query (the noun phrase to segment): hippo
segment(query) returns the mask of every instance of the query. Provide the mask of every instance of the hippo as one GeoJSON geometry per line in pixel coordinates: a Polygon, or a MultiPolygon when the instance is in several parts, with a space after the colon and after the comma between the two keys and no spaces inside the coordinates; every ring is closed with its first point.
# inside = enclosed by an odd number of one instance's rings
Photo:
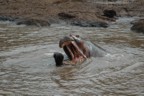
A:
{"type": "MultiPolygon", "coordinates": [[[[68,63],[73,64],[82,63],[84,61],[88,58],[95,57],[101,57],[107,54],[106,50],[95,44],[89,41],[86,41],[79,37],[81,36],[78,35],[68,35],[70,36],[66,36],[62,38],[59,42],[59,46],[61,49],[62,47],[64,51],[68,57],[68,58],[70,62],[68,63]]],[[[57,55],[57,59],[58,58],[59,58],[63,55],[57,55]]],[[[55,55],[56,57],[56,54],[54,54],[55,55]]]]}

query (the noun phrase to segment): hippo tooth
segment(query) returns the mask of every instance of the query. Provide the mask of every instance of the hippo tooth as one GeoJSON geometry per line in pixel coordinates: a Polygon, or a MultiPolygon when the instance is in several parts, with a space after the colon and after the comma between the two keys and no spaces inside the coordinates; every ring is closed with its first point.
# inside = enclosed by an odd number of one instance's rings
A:
{"type": "Polygon", "coordinates": [[[72,43],[80,53],[85,59],[87,58],[80,49],[75,43],[75,42],[72,41],[72,43]]]}

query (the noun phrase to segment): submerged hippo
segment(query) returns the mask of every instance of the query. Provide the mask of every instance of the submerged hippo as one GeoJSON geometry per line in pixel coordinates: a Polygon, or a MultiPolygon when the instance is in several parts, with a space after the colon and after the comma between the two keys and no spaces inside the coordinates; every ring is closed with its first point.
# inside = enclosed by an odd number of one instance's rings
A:
{"type": "MultiPolygon", "coordinates": [[[[68,57],[70,61],[69,63],[72,64],[81,63],[87,59],[87,58],[94,57],[100,57],[105,55],[106,53],[106,51],[104,49],[97,45],[92,43],[93,42],[87,41],[86,41],[82,39],[77,35],[68,35],[70,36],[66,36],[59,41],[59,46],[61,49],[62,47],[64,51],[68,57]]],[[[58,61],[56,60],[59,56],[59,58],[63,55],[61,54],[54,54],[55,61],[58,61]]]]}

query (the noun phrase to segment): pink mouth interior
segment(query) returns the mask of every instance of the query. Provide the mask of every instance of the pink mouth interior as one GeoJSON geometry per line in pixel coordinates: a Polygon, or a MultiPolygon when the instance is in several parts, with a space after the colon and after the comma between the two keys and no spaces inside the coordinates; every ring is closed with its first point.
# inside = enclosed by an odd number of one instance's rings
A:
{"type": "Polygon", "coordinates": [[[76,44],[76,43],[72,41],[73,42],[66,42],[62,45],[66,47],[71,57],[71,61],[76,64],[76,63],[80,62],[79,63],[83,62],[86,58],[86,57],[81,50],[76,44]]]}

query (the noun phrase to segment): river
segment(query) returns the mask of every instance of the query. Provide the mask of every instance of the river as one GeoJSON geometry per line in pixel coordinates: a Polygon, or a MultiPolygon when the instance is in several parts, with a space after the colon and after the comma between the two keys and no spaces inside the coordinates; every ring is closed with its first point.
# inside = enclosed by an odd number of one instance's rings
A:
{"type": "Polygon", "coordinates": [[[116,23],[112,23],[110,27],[106,28],[82,27],[72,26],[64,24],[54,24],[49,27],[36,27],[20,25],[19,26],[14,23],[10,22],[0,22],[0,96],[144,96],[144,35],[139,33],[135,33],[130,30],[130,22],[135,18],[119,18],[116,23]],[[83,39],[92,41],[108,51],[109,54],[103,57],[91,58],[82,64],[73,66],[56,67],[52,54],[55,52],[60,52],[64,53],[62,49],[59,48],[58,43],[60,39],[64,36],[71,34],[76,34],[80,35],[83,39]]]}

